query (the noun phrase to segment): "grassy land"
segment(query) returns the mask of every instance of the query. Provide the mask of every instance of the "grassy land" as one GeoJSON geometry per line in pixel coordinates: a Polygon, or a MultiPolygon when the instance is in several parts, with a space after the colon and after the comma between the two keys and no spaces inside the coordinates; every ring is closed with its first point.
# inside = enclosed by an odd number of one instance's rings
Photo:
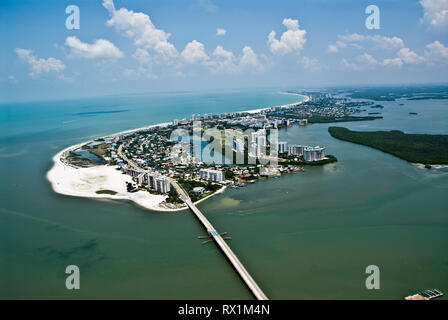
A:
{"type": "Polygon", "coordinates": [[[87,145],[83,146],[82,150],[83,149],[86,150],[93,154],[97,156],[101,159],[103,160],[104,158],[104,156],[110,156],[108,149],[110,146],[110,144],[108,144],[102,143],[104,144],[99,144],[95,146],[91,147],[87,145]]]}
{"type": "Polygon", "coordinates": [[[311,116],[313,117],[308,118],[308,123],[328,123],[341,122],[362,121],[366,121],[380,119],[384,118],[381,116],[353,116],[333,117],[315,116],[311,116]]]}
{"type": "Polygon", "coordinates": [[[397,130],[391,131],[359,132],[340,127],[329,127],[328,131],[332,137],[342,140],[360,144],[374,148],[393,155],[413,163],[434,164],[448,164],[448,135],[412,134],[407,134],[397,130]]]}

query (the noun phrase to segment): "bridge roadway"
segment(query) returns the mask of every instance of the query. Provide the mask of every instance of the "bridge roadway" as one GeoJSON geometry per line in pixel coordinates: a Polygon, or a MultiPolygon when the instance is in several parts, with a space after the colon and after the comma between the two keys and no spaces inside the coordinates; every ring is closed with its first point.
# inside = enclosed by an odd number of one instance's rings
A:
{"type": "MultiPolygon", "coordinates": [[[[267,297],[248,272],[238,258],[227,244],[220,234],[216,230],[213,226],[193,203],[190,198],[178,184],[176,180],[170,178],[170,181],[177,191],[181,200],[189,207],[205,228],[207,232],[213,239],[230,262],[257,300],[268,300],[267,297]]],[[[131,166],[136,170],[146,171],[139,167],[139,165],[132,160],[126,157],[122,150],[123,145],[121,145],[118,150],[118,154],[131,166]]]]}
{"type": "Polygon", "coordinates": [[[216,230],[210,222],[206,218],[201,212],[194,204],[189,197],[173,178],[171,179],[171,183],[177,191],[181,200],[187,205],[196,216],[204,227],[205,227],[208,233],[213,239],[217,244],[221,250],[228,259],[252,293],[258,300],[268,300],[267,297],[248,272],[238,258],[227,244],[220,234],[216,230]]]}

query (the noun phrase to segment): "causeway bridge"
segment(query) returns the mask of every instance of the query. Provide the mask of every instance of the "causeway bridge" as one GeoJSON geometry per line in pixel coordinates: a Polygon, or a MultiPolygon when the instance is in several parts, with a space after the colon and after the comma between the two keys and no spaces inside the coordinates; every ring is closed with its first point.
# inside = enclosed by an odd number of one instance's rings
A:
{"type": "MultiPolygon", "coordinates": [[[[206,230],[209,235],[215,242],[232,265],[256,299],[261,300],[268,300],[267,297],[249,273],[241,262],[222,237],[208,220],[194,204],[190,198],[174,179],[170,179],[171,185],[177,190],[179,197],[190,209],[195,215],[206,230]]],[[[127,161],[130,166],[137,170],[142,170],[137,163],[127,157],[122,151],[123,144],[118,148],[118,154],[127,161]]]]}
{"type": "Polygon", "coordinates": [[[257,284],[235,254],[227,244],[220,234],[216,230],[213,226],[201,212],[193,203],[190,198],[174,179],[171,179],[171,183],[177,191],[181,200],[188,206],[198,219],[206,230],[209,235],[216,243],[226,257],[229,261],[255,297],[256,299],[261,300],[268,300],[268,298],[257,284]]]}

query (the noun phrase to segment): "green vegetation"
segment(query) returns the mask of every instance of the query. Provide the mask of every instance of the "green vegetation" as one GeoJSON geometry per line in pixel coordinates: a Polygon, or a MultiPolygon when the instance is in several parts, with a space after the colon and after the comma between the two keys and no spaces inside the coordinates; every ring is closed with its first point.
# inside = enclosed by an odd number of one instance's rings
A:
{"type": "MultiPolygon", "coordinates": [[[[104,160],[104,156],[110,156],[110,151],[107,149],[109,149],[111,145],[110,144],[102,143],[104,144],[99,144],[95,146],[91,147],[88,145],[83,146],[82,149],[85,150],[86,150],[100,158],[102,160],[104,160]]],[[[100,140],[95,140],[98,141],[100,140]]]]}
{"type": "Polygon", "coordinates": [[[348,96],[355,99],[367,99],[377,101],[395,101],[396,99],[405,98],[409,100],[443,99],[447,99],[448,97],[447,93],[448,87],[445,85],[417,86],[383,87],[374,87],[357,89],[352,91],[348,96]]]}
{"type": "Polygon", "coordinates": [[[325,123],[342,122],[361,121],[372,120],[381,119],[384,117],[380,116],[351,116],[335,117],[317,116],[313,116],[309,118],[308,119],[308,123],[325,123]]]}
{"type": "Polygon", "coordinates": [[[195,202],[206,196],[207,196],[219,190],[222,186],[218,184],[215,184],[210,182],[206,183],[198,181],[192,180],[179,179],[178,181],[181,186],[188,194],[193,202],[195,202]],[[193,191],[194,187],[201,187],[205,188],[206,191],[203,195],[199,196],[195,195],[193,191]]]}
{"type": "Polygon", "coordinates": [[[448,135],[412,134],[407,134],[397,130],[388,131],[362,132],[352,131],[346,128],[340,127],[329,127],[328,131],[332,137],[342,140],[360,144],[374,148],[393,155],[410,162],[426,164],[448,164],[448,135]]]}
{"type": "Polygon", "coordinates": [[[96,194],[104,194],[113,195],[117,194],[117,192],[110,190],[100,190],[96,191],[96,194]]]}
{"type": "Polygon", "coordinates": [[[281,164],[285,166],[290,165],[297,165],[302,166],[306,165],[311,166],[318,166],[330,163],[333,163],[338,161],[336,157],[332,155],[325,155],[326,159],[320,160],[319,161],[307,162],[301,158],[298,158],[298,161],[294,160],[295,156],[289,156],[287,160],[286,161],[281,163],[281,164]]]}
{"type": "Polygon", "coordinates": [[[172,187],[169,193],[168,192],[168,197],[165,201],[168,203],[175,203],[173,204],[179,203],[183,203],[183,202],[179,197],[177,190],[176,190],[173,188],[172,187]]]}

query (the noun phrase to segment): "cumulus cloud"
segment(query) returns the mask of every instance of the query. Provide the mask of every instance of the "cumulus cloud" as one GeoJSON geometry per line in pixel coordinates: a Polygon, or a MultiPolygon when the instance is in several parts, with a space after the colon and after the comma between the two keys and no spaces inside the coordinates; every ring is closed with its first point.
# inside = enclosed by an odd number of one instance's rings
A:
{"type": "Polygon", "coordinates": [[[240,68],[245,69],[249,69],[253,72],[255,73],[264,71],[264,68],[262,64],[259,59],[259,57],[253,50],[250,46],[246,46],[242,49],[243,53],[239,63],[240,68]]]}
{"type": "Polygon", "coordinates": [[[426,57],[428,61],[432,64],[437,63],[435,62],[444,63],[448,63],[448,47],[447,47],[439,41],[438,40],[426,45],[425,54],[426,57]]]}
{"type": "Polygon", "coordinates": [[[356,70],[360,70],[360,67],[357,65],[348,61],[347,59],[343,58],[342,58],[340,63],[342,67],[346,68],[347,69],[356,70]]]}
{"type": "Polygon", "coordinates": [[[361,64],[371,66],[375,66],[379,64],[377,60],[371,55],[367,53],[365,53],[358,56],[357,55],[356,61],[361,64]]]}
{"type": "Polygon", "coordinates": [[[288,18],[285,18],[282,23],[288,29],[281,35],[280,39],[276,39],[276,32],[272,31],[269,33],[267,42],[272,53],[278,55],[284,55],[293,52],[298,52],[302,50],[307,40],[306,37],[306,30],[299,28],[299,22],[300,21],[288,18]]]}
{"type": "Polygon", "coordinates": [[[147,50],[141,48],[137,48],[135,52],[132,56],[138,63],[138,67],[136,70],[132,69],[126,69],[124,73],[127,77],[133,78],[137,78],[141,76],[152,79],[156,79],[157,77],[153,72],[153,58],[147,50]]]}
{"type": "Polygon", "coordinates": [[[152,62],[152,58],[148,52],[149,51],[139,48],[138,47],[136,51],[132,56],[133,58],[137,60],[140,64],[144,65],[145,64],[149,64],[152,62]]]}
{"type": "Polygon", "coordinates": [[[213,55],[213,59],[210,63],[209,66],[212,71],[216,73],[225,73],[230,74],[239,72],[238,60],[237,59],[233,52],[226,50],[220,45],[218,45],[213,52],[212,57],[213,55]]]}
{"type": "Polygon", "coordinates": [[[205,51],[205,49],[204,45],[200,42],[196,40],[193,40],[187,44],[181,54],[182,57],[186,62],[191,64],[205,61],[209,59],[208,55],[205,51]]]}
{"type": "Polygon", "coordinates": [[[226,50],[220,45],[218,45],[213,52],[209,60],[206,62],[206,66],[214,73],[229,74],[244,72],[259,73],[264,71],[264,66],[260,59],[260,55],[256,54],[253,49],[249,46],[243,47],[241,55],[236,56],[233,52],[226,50]]]}
{"type": "MultiPolygon", "coordinates": [[[[107,22],[108,25],[123,33],[127,37],[133,40],[137,49],[132,56],[139,64],[138,69],[126,69],[124,73],[131,77],[142,74],[152,75],[152,66],[163,63],[173,66],[177,72],[182,72],[178,69],[188,65],[200,65],[205,68],[214,73],[235,73],[245,71],[255,73],[264,71],[264,66],[260,60],[263,56],[256,54],[251,47],[247,46],[243,47],[241,54],[237,56],[232,52],[226,50],[221,46],[217,46],[215,50],[209,55],[206,50],[204,44],[196,40],[187,43],[184,49],[180,53],[169,40],[170,34],[160,29],[156,28],[147,14],[122,8],[118,10],[115,8],[113,0],[103,0],[103,5],[108,11],[111,17],[107,22]]],[[[289,39],[291,36],[299,34],[304,36],[305,31],[299,29],[298,20],[285,19],[284,24],[288,29],[280,39],[281,44],[277,47],[291,47],[293,48],[302,47],[304,42],[299,44],[289,39]]],[[[216,35],[219,36],[225,35],[226,30],[218,27],[216,35]]]]}
{"type": "Polygon", "coordinates": [[[174,45],[168,41],[171,34],[155,27],[148,15],[141,12],[136,12],[123,8],[116,10],[114,5],[113,0],[103,0],[103,5],[108,11],[111,17],[107,22],[108,25],[122,32],[126,36],[133,40],[135,45],[155,52],[158,58],[162,59],[167,63],[178,56],[178,52],[174,45]]]}
{"type": "Polygon", "coordinates": [[[71,55],[75,57],[86,58],[88,59],[101,58],[117,59],[123,57],[124,55],[113,43],[107,40],[103,39],[97,39],[91,44],[83,42],[74,36],[68,36],[65,41],[65,45],[71,49],[71,55]]]}
{"type": "Polygon", "coordinates": [[[16,48],[15,51],[19,58],[27,62],[30,68],[30,75],[35,76],[44,73],[55,72],[59,72],[63,71],[66,67],[64,63],[60,60],[50,57],[46,59],[42,58],[39,58],[33,54],[31,50],[24,49],[20,48],[16,48]]]}
{"type": "Polygon", "coordinates": [[[304,56],[301,61],[303,65],[304,68],[311,71],[320,71],[327,68],[325,65],[321,64],[317,58],[312,58],[304,56]]]}
{"type": "Polygon", "coordinates": [[[227,30],[223,28],[217,28],[216,35],[217,36],[224,36],[226,34],[227,30]]]}
{"type": "Polygon", "coordinates": [[[381,49],[388,50],[399,49],[404,47],[404,41],[400,38],[395,36],[393,37],[389,37],[376,35],[372,36],[369,35],[367,36],[355,33],[351,34],[345,35],[338,35],[338,40],[334,44],[330,44],[327,49],[328,52],[333,53],[339,52],[339,50],[344,48],[351,47],[361,49],[365,48],[361,44],[365,44],[370,46],[374,49],[381,49]]]}
{"type": "Polygon", "coordinates": [[[420,56],[416,53],[408,48],[403,48],[397,53],[397,57],[403,61],[404,63],[413,64],[420,63],[425,61],[425,58],[421,56],[420,56]]]}
{"type": "Polygon", "coordinates": [[[356,63],[348,62],[345,58],[341,60],[341,65],[349,69],[359,71],[368,69],[374,67],[387,67],[402,68],[405,64],[410,65],[422,63],[426,61],[425,57],[420,56],[416,53],[408,48],[401,48],[397,53],[395,57],[387,58],[382,60],[378,60],[368,53],[364,53],[356,57],[355,62],[356,63]]]}
{"type": "Polygon", "coordinates": [[[388,67],[393,67],[400,68],[403,66],[403,62],[401,58],[396,57],[394,58],[387,58],[383,60],[382,65],[388,67]]]}
{"type": "Polygon", "coordinates": [[[448,0],[420,0],[420,3],[423,8],[423,16],[420,21],[423,23],[426,23],[435,28],[439,28],[444,27],[448,25],[448,0]]]}

